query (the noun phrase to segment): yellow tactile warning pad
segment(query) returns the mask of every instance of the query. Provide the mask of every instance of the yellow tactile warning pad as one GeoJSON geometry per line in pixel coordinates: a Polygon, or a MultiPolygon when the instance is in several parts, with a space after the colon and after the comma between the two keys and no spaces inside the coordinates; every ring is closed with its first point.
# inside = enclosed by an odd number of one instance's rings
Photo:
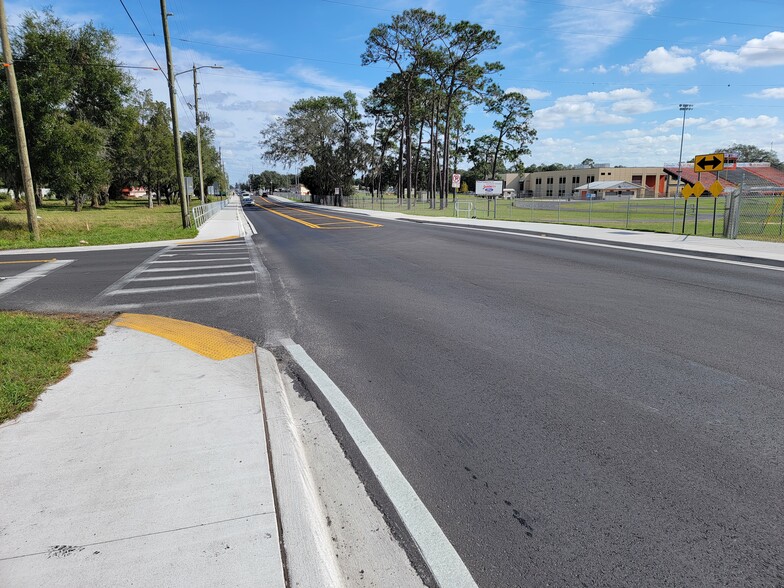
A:
{"type": "Polygon", "coordinates": [[[218,329],[185,321],[152,315],[128,313],[123,313],[112,323],[116,326],[129,328],[164,338],[211,359],[222,360],[248,354],[254,352],[254,343],[249,340],[218,329]]]}

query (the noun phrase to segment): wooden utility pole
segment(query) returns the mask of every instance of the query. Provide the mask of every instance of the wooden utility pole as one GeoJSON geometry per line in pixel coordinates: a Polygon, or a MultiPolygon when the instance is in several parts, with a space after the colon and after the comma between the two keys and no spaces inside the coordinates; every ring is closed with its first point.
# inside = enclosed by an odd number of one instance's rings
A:
{"type": "Polygon", "coordinates": [[[4,59],[3,65],[6,69],[19,157],[24,190],[28,224],[28,229],[34,242],[40,240],[40,232],[38,224],[34,190],[33,185],[20,99],[16,79],[10,43],[8,34],[4,0],[0,0],[0,36],[2,36],[2,47],[4,59]]]}
{"type": "Polygon", "coordinates": [[[177,109],[175,86],[175,75],[174,71],[168,25],[168,15],[165,0],[160,0],[162,20],[167,62],[167,78],[169,91],[175,154],[178,185],[180,193],[182,224],[184,229],[190,227],[190,219],[188,211],[188,195],[186,190],[182,156],[177,109]]]}

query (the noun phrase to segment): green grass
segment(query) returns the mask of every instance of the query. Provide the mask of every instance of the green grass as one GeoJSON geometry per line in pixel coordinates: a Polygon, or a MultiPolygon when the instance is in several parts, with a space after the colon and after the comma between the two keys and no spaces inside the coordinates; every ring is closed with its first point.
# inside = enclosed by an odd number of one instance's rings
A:
{"type": "MultiPolygon", "coordinates": [[[[526,208],[513,206],[513,200],[497,200],[494,208],[492,200],[488,211],[488,200],[469,195],[458,195],[458,201],[474,203],[476,218],[534,222],[584,225],[609,228],[643,230],[668,233],[681,233],[684,211],[683,200],[678,200],[673,211],[673,199],[643,199],[628,201],[600,201],[596,202],[556,200],[545,201],[519,200],[526,208]]],[[[456,216],[451,195],[447,209],[430,209],[427,202],[417,202],[408,210],[406,200],[399,206],[394,195],[386,195],[382,203],[378,198],[373,201],[367,196],[361,194],[348,201],[347,205],[366,209],[385,210],[425,216],[456,216]]],[[[701,198],[697,234],[709,237],[712,232],[713,198],[701,198]]],[[[694,234],[694,221],[695,199],[690,199],[686,206],[686,234],[694,234]]],[[[720,198],[717,203],[715,233],[720,236],[723,229],[724,199],[720,198]]]]}
{"type": "Polygon", "coordinates": [[[189,238],[197,234],[196,228],[182,229],[180,205],[164,205],[148,209],[146,201],[111,201],[107,206],[94,209],[88,206],[78,213],[56,201],[47,201],[38,210],[41,241],[33,242],[28,234],[26,209],[15,210],[12,203],[5,201],[0,210],[0,249],[6,249],[115,244],[189,238]]]}
{"type": "Polygon", "coordinates": [[[106,317],[67,315],[34,315],[17,312],[0,312],[0,402],[0,422],[10,419],[31,408],[39,394],[49,386],[67,375],[71,364],[85,357],[110,320],[106,317]]]}

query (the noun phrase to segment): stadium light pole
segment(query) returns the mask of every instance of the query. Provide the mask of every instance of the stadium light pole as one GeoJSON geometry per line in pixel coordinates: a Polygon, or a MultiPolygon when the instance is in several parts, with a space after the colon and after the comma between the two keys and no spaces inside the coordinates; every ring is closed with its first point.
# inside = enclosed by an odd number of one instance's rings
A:
{"type": "Polygon", "coordinates": [[[685,128],[685,120],[687,111],[693,110],[693,104],[683,104],[679,104],[679,110],[683,111],[682,128],[679,153],[678,172],[678,176],[676,186],[676,194],[674,198],[673,213],[673,221],[672,232],[675,233],[675,221],[677,197],[680,193],[680,187],[682,175],[682,157],[685,128]]]}

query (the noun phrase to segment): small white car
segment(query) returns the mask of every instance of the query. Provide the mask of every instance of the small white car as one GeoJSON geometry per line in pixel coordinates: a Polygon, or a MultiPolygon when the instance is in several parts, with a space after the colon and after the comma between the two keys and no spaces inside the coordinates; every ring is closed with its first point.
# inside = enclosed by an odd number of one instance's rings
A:
{"type": "Polygon", "coordinates": [[[243,195],[241,198],[242,205],[245,206],[251,206],[253,205],[253,201],[251,196],[249,195],[243,195]]]}

